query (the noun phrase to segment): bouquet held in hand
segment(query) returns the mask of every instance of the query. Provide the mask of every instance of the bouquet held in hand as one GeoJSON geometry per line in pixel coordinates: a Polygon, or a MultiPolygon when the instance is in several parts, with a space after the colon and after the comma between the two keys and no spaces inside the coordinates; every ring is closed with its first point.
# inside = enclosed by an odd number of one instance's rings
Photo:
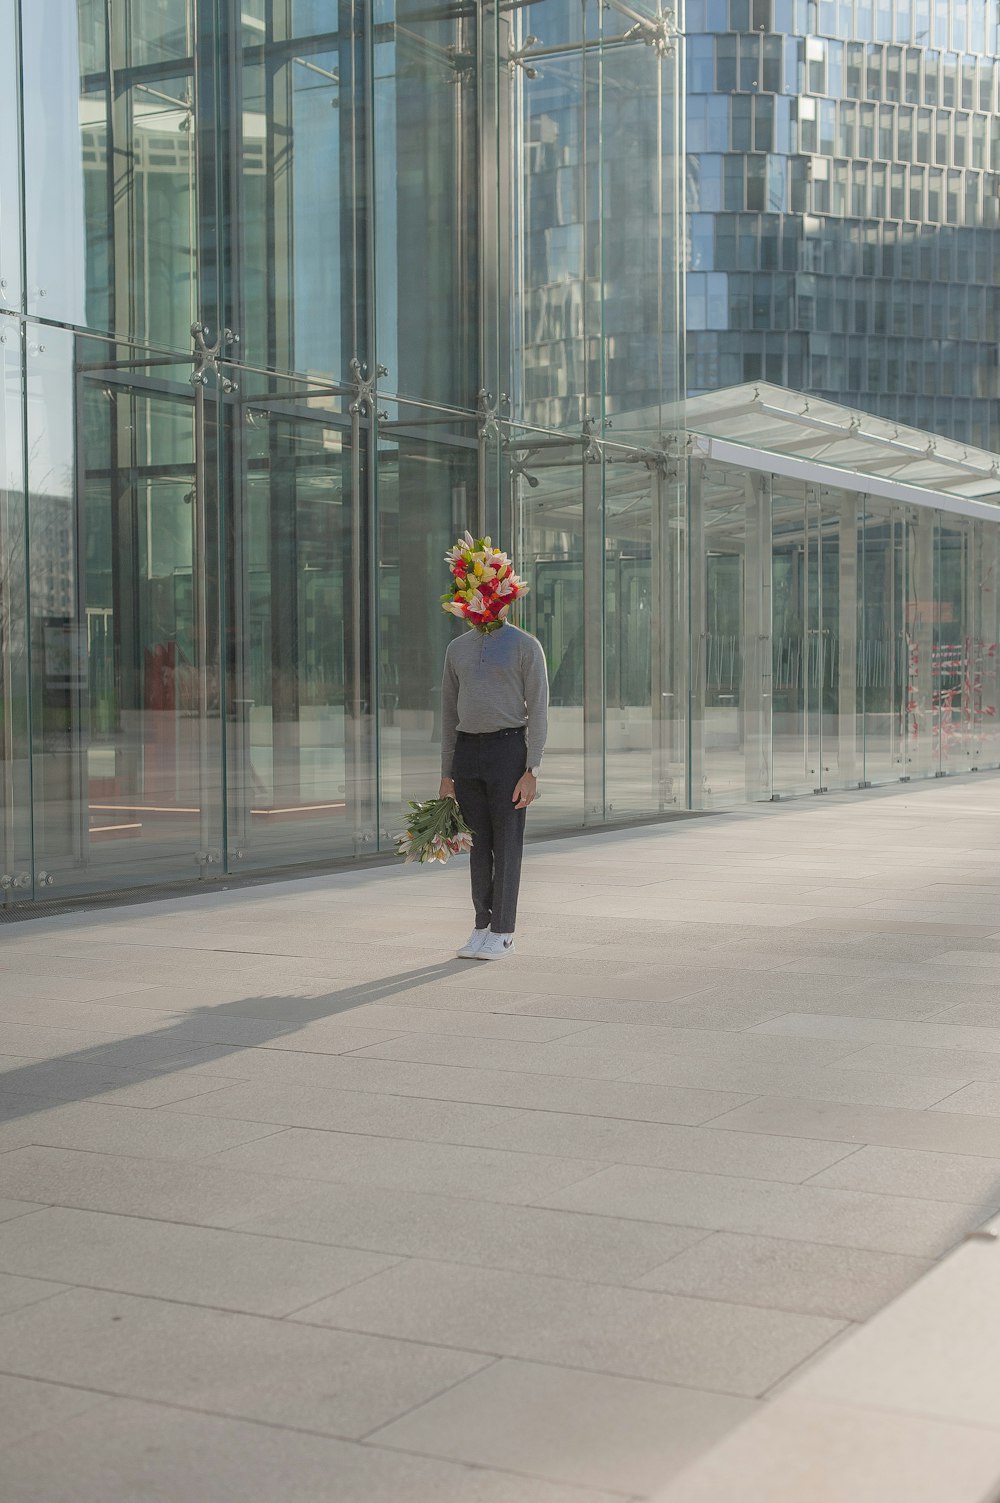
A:
{"type": "Polygon", "coordinates": [[[490,537],[475,539],[467,531],[445,555],[453,580],[452,587],[441,598],[442,607],[448,613],[464,620],[481,631],[490,631],[503,624],[513,603],[527,592],[527,584],[515,572],[507,555],[493,546],[490,537]]]}
{"type": "Polygon", "coordinates": [[[421,803],[411,800],[409,804],[410,814],[407,830],[396,838],[397,853],[404,857],[406,862],[446,862],[450,856],[469,852],[472,847],[472,833],[463,819],[456,799],[446,797],[428,800],[421,803]]]}

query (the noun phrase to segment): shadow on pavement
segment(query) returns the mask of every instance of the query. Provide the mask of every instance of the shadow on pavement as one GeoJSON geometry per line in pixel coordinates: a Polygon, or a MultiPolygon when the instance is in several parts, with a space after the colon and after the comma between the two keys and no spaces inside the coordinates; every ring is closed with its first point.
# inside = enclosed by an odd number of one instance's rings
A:
{"type": "MultiPolygon", "coordinates": [[[[476,966],[476,962],[452,960],[356,984],[319,996],[288,995],[254,996],[213,1006],[190,1009],[168,1025],[52,1058],[39,1059],[0,1073],[0,1123],[167,1076],[193,1066],[201,1067],[294,1035],[308,1024],[341,1016],[367,1004],[381,1002],[420,986],[476,966]]],[[[351,1053],[351,1046],[330,1053],[351,1053]]]]}

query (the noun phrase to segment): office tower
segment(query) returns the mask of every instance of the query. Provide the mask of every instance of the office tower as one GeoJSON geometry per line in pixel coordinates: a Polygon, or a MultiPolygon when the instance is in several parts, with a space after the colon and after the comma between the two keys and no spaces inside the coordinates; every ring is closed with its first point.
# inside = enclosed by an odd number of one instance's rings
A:
{"type": "Polygon", "coordinates": [[[760,379],[987,448],[1000,448],[997,347],[1000,336],[1000,132],[996,0],[688,0],[686,11],[689,246],[687,386],[691,395],[760,379]]]}

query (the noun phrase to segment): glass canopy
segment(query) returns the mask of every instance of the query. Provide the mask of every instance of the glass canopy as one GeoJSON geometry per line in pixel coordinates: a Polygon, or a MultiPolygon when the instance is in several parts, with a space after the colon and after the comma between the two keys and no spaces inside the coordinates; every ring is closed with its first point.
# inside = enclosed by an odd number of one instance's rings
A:
{"type": "Polygon", "coordinates": [[[728,388],[691,399],[686,404],[686,426],[693,433],[724,439],[773,454],[795,458],[969,500],[1000,504],[1000,455],[902,425],[854,409],[761,382],[728,388]]]}

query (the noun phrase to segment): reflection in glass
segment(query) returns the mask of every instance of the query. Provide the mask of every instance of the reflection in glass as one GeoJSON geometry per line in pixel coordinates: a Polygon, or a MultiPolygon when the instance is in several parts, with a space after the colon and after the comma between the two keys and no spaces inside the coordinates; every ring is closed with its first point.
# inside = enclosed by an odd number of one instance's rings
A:
{"type": "Polygon", "coordinates": [[[381,441],[378,464],[378,583],[381,782],[383,838],[395,836],[408,799],[435,797],[440,779],[440,682],[447,641],[465,628],[441,610],[440,597],[448,581],[444,553],[467,528],[477,530],[474,512],[478,451],[470,435],[463,444],[436,442],[430,437],[385,435],[381,441]]]}
{"type": "MultiPolygon", "coordinates": [[[[236,580],[235,669],[230,707],[230,846],[241,863],[270,865],[288,858],[294,845],[298,861],[352,854],[369,817],[352,761],[354,703],[351,594],[347,585],[352,573],[352,457],[349,434],[317,415],[296,417],[253,404],[242,411],[242,573],[236,580]]],[[[362,713],[370,736],[370,705],[366,695],[362,713]]]]}
{"type": "Polygon", "coordinates": [[[0,796],[2,800],[2,871],[13,883],[2,891],[5,904],[30,896],[33,884],[30,783],[29,675],[26,549],[26,505],[22,424],[22,357],[19,345],[0,332],[0,796]]]}
{"type": "Polygon", "coordinates": [[[477,23],[473,8],[411,0],[379,0],[374,53],[374,153],[375,203],[378,355],[398,393],[440,405],[474,407],[481,380],[479,317],[479,238],[477,112],[477,23]]]}
{"type": "Polygon", "coordinates": [[[221,775],[218,734],[219,680],[212,647],[196,623],[196,518],[212,501],[197,485],[194,406],[190,387],[171,397],[148,384],[142,366],[126,375],[93,359],[99,347],[50,330],[46,345],[29,348],[27,413],[31,518],[30,617],[32,648],[32,809],[36,861],[65,889],[123,886],[134,880],[189,878],[220,857],[221,775]]]}
{"type": "Polygon", "coordinates": [[[597,672],[601,672],[602,623],[600,613],[587,618],[587,552],[584,535],[586,511],[585,486],[597,484],[599,505],[600,472],[586,474],[591,469],[568,444],[533,449],[531,435],[516,430],[510,441],[514,462],[513,488],[515,560],[519,571],[530,583],[519,624],[540,640],[547,660],[550,690],[549,731],[544,760],[544,816],[546,823],[583,823],[594,797],[587,768],[585,710],[587,683],[597,653],[597,672]]]}
{"type": "MultiPolygon", "coordinates": [[[[438,786],[440,661],[455,625],[439,608],[446,548],[466,526],[508,546],[531,584],[520,622],[543,642],[552,686],[552,730],[532,832],[1000,763],[997,597],[1000,533],[989,514],[959,515],[894,494],[860,499],[842,478],[685,454],[679,427],[681,218],[678,65],[665,15],[652,0],[455,4],[450,0],[243,0],[238,9],[192,0],[77,0],[66,5],[0,3],[0,106],[9,150],[0,166],[0,347],[4,368],[0,509],[0,699],[5,850],[0,893],[86,892],[339,860],[390,848],[404,801],[438,786]]],[[[785,371],[836,391],[919,383],[931,340],[947,342],[936,369],[950,402],[989,405],[991,386],[948,354],[968,322],[992,329],[994,254],[988,227],[929,237],[884,225],[821,242],[780,219],[786,191],[800,211],[820,192],[856,210],[869,186],[849,154],[899,134],[899,100],[873,99],[842,118],[828,98],[797,129],[839,153],[829,173],[784,175],[779,159],[751,171],[728,150],[731,126],[767,151],[790,123],[765,95],[806,53],[758,31],[791,24],[788,6],[710,1],[698,14],[726,39],[702,38],[691,61],[709,92],[716,63],[762,97],[729,107],[713,96],[693,116],[706,148],[691,175],[692,369],[706,386],[785,371]],[[886,297],[855,296],[860,276],[883,278],[886,297]],[[852,355],[845,329],[889,345],[852,355]],[[724,197],[737,217],[711,218],[724,197]],[[795,301],[811,335],[794,331],[795,301]]],[[[938,190],[883,159],[870,187],[910,205],[938,190]]],[[[861,98],[865,43],[847,49],[845,83],[861,98]]],[[[925,97],[915,123],[915,156],[941,123],[925,97]]],[[[961,212],[993,213],[977,181],[961,212]]],[[[954,94],[974,122],[973,78],[954,94]]],[[[934,396],[919,421],[955,415],[934,396]]],[[[938,184],[949,216],[958,176],[938,184]]]]}

